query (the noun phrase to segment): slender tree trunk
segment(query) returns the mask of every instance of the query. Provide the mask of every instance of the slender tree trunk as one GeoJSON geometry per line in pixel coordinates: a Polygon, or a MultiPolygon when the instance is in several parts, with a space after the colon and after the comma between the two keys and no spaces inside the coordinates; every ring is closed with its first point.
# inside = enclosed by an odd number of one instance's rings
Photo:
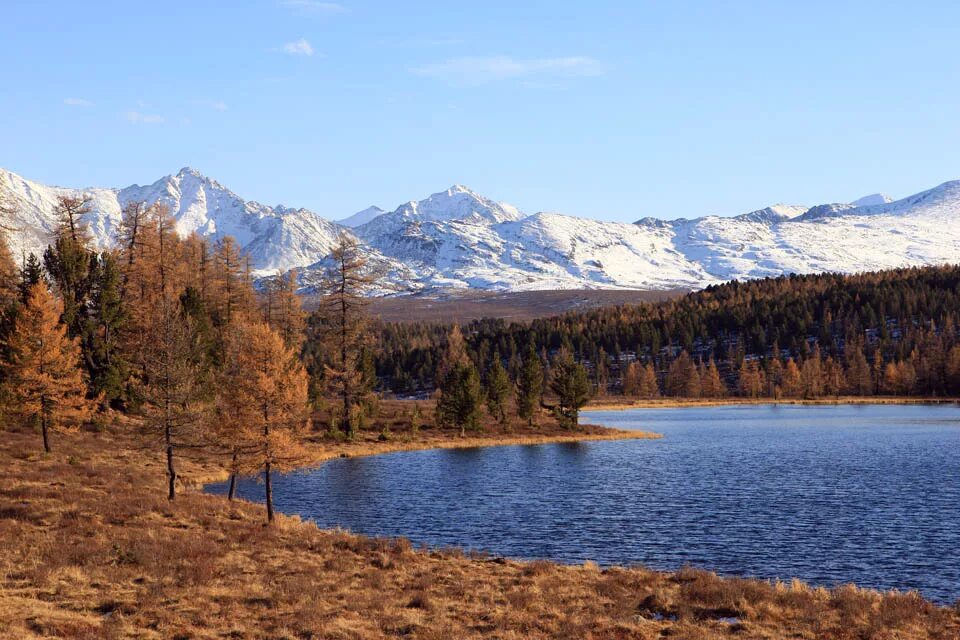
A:
{"type": "Polygon", "coordinates": [[[48,423],[47,418],[45,412],[41,409],[41,427],[43,443],[44,449],[46,453],[51,453],[51,447],[49,442],[48,429],[48,423]]]}
{"type": "Polygon", "coordinates": [[[268,524],[273,522],[274,518],[273,502],[272,497],[271,472],[271,465],[269,461],[266,461],[264,466],[265,478],[265,498],[268,524]]]}
{"type": "MultiPolygon", "coordinates": [[[[230,475],[228,495],[228,500],[233,501],[235,496],[236,480],[236,473],[232,472],[230,475]]],[[[234,451],[232,457],[232,469],[236,469],[237,459],[237,453],[238,452],[234,451]]]]}
{"type": "Polygon", "coordinates": [[[168,500],[175,500],[175,491],[176,473],[174,465],[174,455],[173,457],[174,448],[172,443],[170,426],[168,424],[165,429],[166,450],[166,454],[168,477],[168,500]]]}

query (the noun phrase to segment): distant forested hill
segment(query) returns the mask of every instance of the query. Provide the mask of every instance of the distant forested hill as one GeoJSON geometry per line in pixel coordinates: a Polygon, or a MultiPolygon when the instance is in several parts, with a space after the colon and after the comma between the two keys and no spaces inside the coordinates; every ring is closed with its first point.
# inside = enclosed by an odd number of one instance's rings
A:
{"type": "MultiPolygon", "coordinates": [[[[470,353],[482,374],[497,355],[515,377],[528,344],[533,344],[545,367],[562,348],[570,351],[588,369],[598,393],[714,397],[727,395],[805,397],[846,394],[960,395],[960,340],[957,329],[960,310],[960,266],[899,269],[853,275],[798,275],[724,284],[666,301],[574,312],[530,322],[476,321],[463,326],[470,353]]],[[[375,363],[383,384],[402,394],[429,390],[449,325],[383,324],[375,363]]]]}

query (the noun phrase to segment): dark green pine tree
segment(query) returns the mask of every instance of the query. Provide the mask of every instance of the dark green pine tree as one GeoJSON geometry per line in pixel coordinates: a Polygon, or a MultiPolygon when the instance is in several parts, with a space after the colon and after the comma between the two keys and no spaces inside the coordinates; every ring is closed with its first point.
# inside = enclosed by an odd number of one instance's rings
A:
{"type": "Polygon", "coordinates": [[[558,403],[554,412],[561,427],[571,429],[577,427],[580,408],[585,405],[592,395],[592,388],[585,368],[574,360],[569,352],[561,351],[553,362],[550,384],[551,391],[557,395],[558,403]]]}
{"type": "Polygon", "coordinates": [[[91,297],[91,310],[83,335],[84,352],[87,357],[87,366],[90,372],[90,386],[94,395],[100,397],[105,404],[116,406],[123,402],[129,369],[123,355],[120,338],[128,317],[121,300],[121,283],[122,275],[116,258],[112,253],[104,252],[101,256],[95,274],[95,282],[91,297]]]}
{"type": "Polygon", "coordinates": [[[39,258],[31,252],[26,258],[20,271],[20,282],[19,286],[21,299],[21,303],[25,305],[30,288],[35,284],[39,283],[44,277],[44,273],[42,264],[39,258]]]}
{"type": "Polygon", "coordinates": [[[524,419],[532,426],[540,404],[543,391],[544,377],[543,368],[535,347],[532,341],[528,346],[523,357],[517,387],[517,406],[519,416],[524,419]]]}
{"type": "Polygon", "coordinates": [[[437,402],[436,410],[438,423],[444,426],[459,427],[461,436],[465,435],[466,429],[479,430],[481,413],[482,397],[480,379],[475,366],[469,362],[462,362],[457,364],[447,372],[440,387],[440,396],[437,402]]]}
{"type": "Polygon", "coordinates": [[[500,354],[496,352],[487,375],[486,392],[487,407],[490,414],[496,417],[501,424],[505,423],[507,419],[506,405],[509,398],[511,387],[510,380],[505,369],[502,364],[500,354]]]}

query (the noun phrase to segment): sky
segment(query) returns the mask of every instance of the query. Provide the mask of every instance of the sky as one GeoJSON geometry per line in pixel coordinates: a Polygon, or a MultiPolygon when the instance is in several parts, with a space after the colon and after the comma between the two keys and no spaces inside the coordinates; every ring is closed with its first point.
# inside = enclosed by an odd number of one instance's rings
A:
{"type": "Polygon", "coordinates": [[[530,212],[546,210],[606,220],[733,215],[776,203],[807,204],[848,201],[878,190],[900,198],[960,176],[960,2],[910,2],[483,1],[257,0],[246,2],[58,2],[3,0],[0,10],[0,58],[5,61],[0,93],[0,166],[39,182],[74,187],[143,185],[190,165],[249,200],[308,208],[335,220],[373,204],[388,209],[459,183],[530,212]]]}

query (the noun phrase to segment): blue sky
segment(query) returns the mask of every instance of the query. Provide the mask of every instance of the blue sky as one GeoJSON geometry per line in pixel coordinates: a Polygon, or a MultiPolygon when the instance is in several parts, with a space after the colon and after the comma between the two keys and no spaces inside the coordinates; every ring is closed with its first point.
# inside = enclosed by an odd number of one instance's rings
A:
{"type": "Polygon", "coordinates": [[[952,2],[500,2],[263,0],[247,2],[54,2],[5,0],[0,8],[0,46],[5,78],[0,87],[0,165],[32,179],[68,186],[145,184],[189,164],[249,199],[310,208],[330,218],[342,217],[373,203],[385,208],[461,183],[528,211],[549,210],[610,220],[739,213],[777,202],[808,204],[851,199],[881,190],[898,198],[960,176],[960,4],[952,2]]]}

